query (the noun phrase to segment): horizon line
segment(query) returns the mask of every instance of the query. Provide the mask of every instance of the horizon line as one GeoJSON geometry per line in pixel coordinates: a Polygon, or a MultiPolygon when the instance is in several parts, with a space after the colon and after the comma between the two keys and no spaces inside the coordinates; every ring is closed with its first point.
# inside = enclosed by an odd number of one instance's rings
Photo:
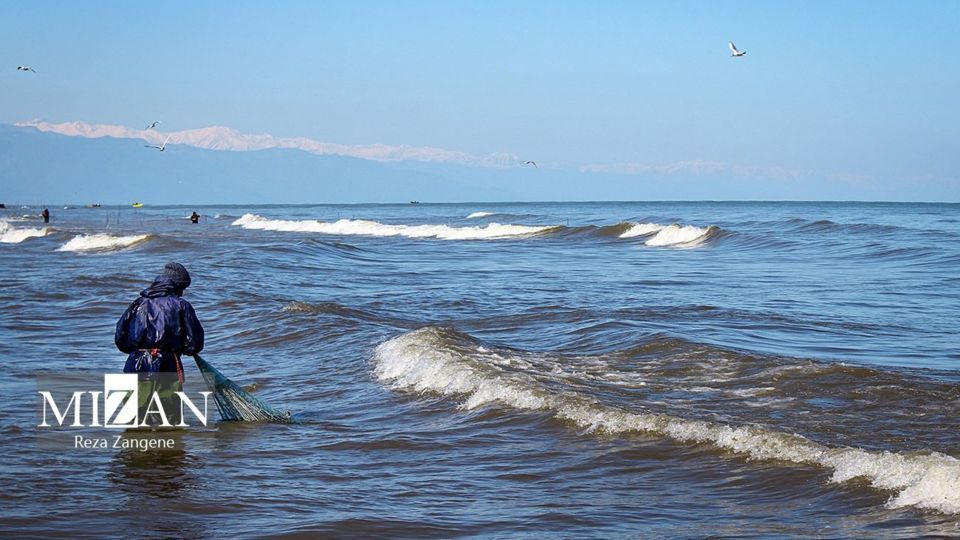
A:
{"type": "Polygon", "coordinates": [[[496,201],[432,201],[380,202],[348,202],[334,203],[330,202],[294,203],[171,203],[157,204],[143,203],[141,207],[134,208],[131,203],[108,203],[92,208],[89,202],[79,203],[67,202],[54,204],[38,203],[8,202],[0,201],[7,206],[1,210],[12,210],[16,207],[47,207],[65,205],[71,210],[78,209],[94,210],[102,208],[139,210],[145,208],[202,207],[234,207],[241,208],[264,207],[300,207],[331,206],[418,206],[423,205],[442,206],[465,205],[519,205],[542,204],[556,205],[577,204],[686,204],[709,203],[734,204],[759,204],[780,203],[803,204],[924,204],[935,205],[960,205],[960,201],[892,200],[822,199],[818,200],[808,199],[719,199],[602,200],[538,200],[496,201]]]}

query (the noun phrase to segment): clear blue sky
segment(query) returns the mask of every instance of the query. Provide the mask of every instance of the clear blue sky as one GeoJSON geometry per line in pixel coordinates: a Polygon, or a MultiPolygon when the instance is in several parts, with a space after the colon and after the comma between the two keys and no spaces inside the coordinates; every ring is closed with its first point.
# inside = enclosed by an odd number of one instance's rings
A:
{"type": "Polygon", "coordinates": [[[379,2],[0,2],[0,124],[36,118],[56,122],[73,120],[141,126],[158,117],[168,131],[220,124],[246,132],[308,137],[329,142],[427,145],[479,154],[504,151],[559,167],[625,163],[656,165],[686,160],[713,160],[745,167],[774,167],[817,171],[828,191],[831,176],[898,184],[908,193],[912,182],[941,183],[957,197],[960,157],[960,1],[936,2],[546,2],[519,1],[379,2]],[[728,39],[748,52],[745,58],[729,58],[728,39]],[[17,73],[17,64],[33,65],[37,76],[17,73]]]}

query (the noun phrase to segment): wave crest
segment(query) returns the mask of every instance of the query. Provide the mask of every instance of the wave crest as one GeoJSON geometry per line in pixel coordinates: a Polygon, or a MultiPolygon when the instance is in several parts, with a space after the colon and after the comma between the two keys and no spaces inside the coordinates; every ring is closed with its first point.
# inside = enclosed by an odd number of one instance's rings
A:
{"type": "Polygon", "coordinates": [[[665,227],[658,231],[655,235],[644,243],[650,246],[682,246],[691,247],[699,245],[705,242],[714,236],[720,229],[712,225],[706,228],[689,225],[678,225],[674,224],[665,227]]]}
{"type": "Polygon", "coordinates": [[[288,232],[310,232],[334,235],[358,235],[384,237],[389,236],[402,236],[412,238],[433,238],[445,240],[464,240],[497,239],[527,236],[555,229],[555,226],[532,226],[492,223],[483,226],[457,227],[430,224],[422,225],[391,225],[369,220],[341,219],[335,222],[324,222],[317,220],[273,220],[254,214],[245,214],[231,224],[247,229],[266,230],[288,232]]]}
{"type": "Polygon", "coordinates": [[[891,507],[915,506],[951,514],[960,513],[960,460],[938,452],[875,452],[846,447],[829,447],[801,436],[754,426],[733,426],[711,421],[690,420],[662,413],[638,413],[599,403],[581,392],[573,391],[557,392],[539,381],[529,361],[516,351],[500,351],[481,346],[468,336],[449,329],[427,327],[389,339],[375,349],[372,359],[375,377],[396,389],[461,397],[461,408],[470,409],[493,404],[524,410],[548,411],[559,419],[572,422],[582,429],[619,435],[635,432],[653,433],[683,443],[707,444],[755,459],[779,461],[823,467],[833,471],[831,482],[841,482],[864,477],[874,488],[896,492],[887,504],[891,507]]]}
{"type": "Polygon", "coordinates": [[[37,228],[14,228],[5,220],[0,220],[0,243],[20,243],[29,238],[47,236],[53,229],[49,227],[37,228]]]}
{"type": "Polygon", "coordinates": [[[73,238],[60,247],[57,251],[74,252],[99,251],[110,251],[128,248],[148,240],[152,235],[147,234],[124,236],[116,236],[100,233],[102,234],[80,235],[73,238]]]}
{"type": "Polygon", "coordinates": [[[624,239],[645,236],[650,236],[644,243],[649,246],[665,246],[694,247],[702,244],[714,237],[721,231],[717,226],[700,227],[678,224],[664,225],[656,223],[641,223],[627,222],[628,226],[618,237],[624,239]]]}
{"type": "Polygon", "coordinates": [[[654,223],[631,223],[629,227],[619,235],[619,238],[631,238],[633,237],[650,235],[663,230],[666,226],[654,223]]]}

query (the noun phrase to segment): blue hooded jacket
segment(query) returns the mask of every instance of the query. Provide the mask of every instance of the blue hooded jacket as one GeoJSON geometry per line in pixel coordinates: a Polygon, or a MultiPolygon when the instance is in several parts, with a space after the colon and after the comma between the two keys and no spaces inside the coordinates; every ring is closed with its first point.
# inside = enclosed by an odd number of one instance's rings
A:
{"type": "Polygon", "coordinates": [[[177,355],[196,355],[204,348],[204,331],[190,303],[179,296],[182,292],[169,277],[161,275],[130,305],[117,323],[115,335],[115,343],[118,349],[129,354],[124,368],[124,373],[151,372],[177,372],[177,355]],[[150,348],[161,351],[155,356],[151,355],[150,348]]]}

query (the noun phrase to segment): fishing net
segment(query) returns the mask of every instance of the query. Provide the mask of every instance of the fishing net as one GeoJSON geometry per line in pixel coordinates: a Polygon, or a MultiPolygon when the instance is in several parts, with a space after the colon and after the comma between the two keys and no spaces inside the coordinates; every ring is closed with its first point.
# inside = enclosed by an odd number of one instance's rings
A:
{"type": "Polygon", "coordinates": [[[221,417],[222,421],[248,421],[259,422],[292,423],[293,419],[290,411],[282,411],[267,405],[232,381],[198,355],[193,356],[207,386],[212,393],[221,417]]]}

